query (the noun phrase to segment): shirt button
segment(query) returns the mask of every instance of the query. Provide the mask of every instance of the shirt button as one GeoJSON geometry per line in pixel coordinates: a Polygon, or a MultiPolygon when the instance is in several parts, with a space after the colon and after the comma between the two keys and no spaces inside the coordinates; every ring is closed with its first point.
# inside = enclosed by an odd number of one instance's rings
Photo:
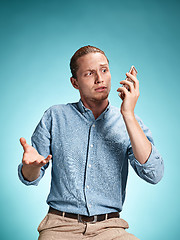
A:
{"type": "Polygon", "coordinates": [[[90,148],[93,148],[93,144],[89,145],[92,147],[90,148]]]}
{"type": "Polygon", "coordinates": [[[87,185],[88,190],[89,189],[89,185],[87,185]]]}
{"type": "Polygon", "coordinates": [[[93,205],[89,204],[89,208],[91,208],[91,206],[93,205]]]}
{"type": "Polygon", "coordinates": [[[89,164],[88,167],[91,168],[91,164],[89,164]]]}
{"type": "Polygon", "coordinates": [[[94,127],[95,127],[95,124],[91,125],[94,127]]]}

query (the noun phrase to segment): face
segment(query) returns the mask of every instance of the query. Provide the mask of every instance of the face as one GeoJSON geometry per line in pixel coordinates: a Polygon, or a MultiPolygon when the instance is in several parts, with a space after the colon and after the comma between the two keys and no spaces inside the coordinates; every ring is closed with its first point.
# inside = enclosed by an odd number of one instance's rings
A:
{"type": "Polygon", "coordinates": [[[111,76],[108,62],[106,58],[103,54],[99,53],[95,52],[97,53],[89,53],[81,57],[77,60],[77,63],[79,67],[77,73],[77,79],[71,78],[71,81],[74,87],[79,90],[81,98],[84,104],[88,103],[90,101],[96,102],[99,101],[108,101],[108,96],[110,91],[111,85],[111,76]]]}

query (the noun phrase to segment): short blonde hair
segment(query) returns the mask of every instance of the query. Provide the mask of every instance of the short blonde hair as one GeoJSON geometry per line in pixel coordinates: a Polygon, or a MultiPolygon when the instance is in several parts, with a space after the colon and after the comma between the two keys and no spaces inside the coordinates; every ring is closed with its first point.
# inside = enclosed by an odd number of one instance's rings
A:
{"type": "Polygon", "coordinates": [[[88,45],[83,47],[82,47],[75,52],[70,61],[70,67],[72,75],[73,78],[77,78],[77,75],[76,75],[79,65],[78,67],[77,61],[79,58],[89,53],[94,53],[98,52],[104,55],[106,58],[109,64],[109,61],[104,52],[100,49],[93,46],[88,45]]]}

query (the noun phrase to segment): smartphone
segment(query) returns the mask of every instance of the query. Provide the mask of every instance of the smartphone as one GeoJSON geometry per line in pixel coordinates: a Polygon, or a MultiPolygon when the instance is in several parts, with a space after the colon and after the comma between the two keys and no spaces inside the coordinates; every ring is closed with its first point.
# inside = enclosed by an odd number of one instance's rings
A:
{"type": "MultiPolygon", "coordinates": [[[[132,65],[129,71],[129,72],[131,75],[134,69],[135,75],[136,76],[137,75],[137,71],[135,67],[132,65]]],[[[123,84],[123,88],[124,87],[129,91],[130,91],[129,86],[125,84],[123,84]]],[[[134,82],[129,78],[127,76],[125,80],[132,82],[134,82]]],[[[124,93],[121,92],[119,94],[120,97],[125,98],[123,97],[124,93]]]]}
{"type": "MultiPolygon", "coordinates": [[[[135,67],[132,65],[129,71],[129,72],[131,75],[134,69],[135,75],[136,76],[137,75],[137,71],[135,67]]],[[[130,78],[126,77],[125,81],[126,80],[133,82],[130,78]]]]}

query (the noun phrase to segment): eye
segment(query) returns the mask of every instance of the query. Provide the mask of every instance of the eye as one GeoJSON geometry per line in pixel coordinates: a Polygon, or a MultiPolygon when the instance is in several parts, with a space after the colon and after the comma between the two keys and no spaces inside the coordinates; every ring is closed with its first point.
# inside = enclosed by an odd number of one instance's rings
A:
{"type": "Polygon", "coordinates": [[[90,72],[87,72],[86,74],[85,72],[85,76],[90,76],[94,73],[90,72]]]}
{"type": "Polygon", "coordinates": [[[103,71],[102,72],[104,73],[108,70],[106,68],[101,70],[103,71]]]}

